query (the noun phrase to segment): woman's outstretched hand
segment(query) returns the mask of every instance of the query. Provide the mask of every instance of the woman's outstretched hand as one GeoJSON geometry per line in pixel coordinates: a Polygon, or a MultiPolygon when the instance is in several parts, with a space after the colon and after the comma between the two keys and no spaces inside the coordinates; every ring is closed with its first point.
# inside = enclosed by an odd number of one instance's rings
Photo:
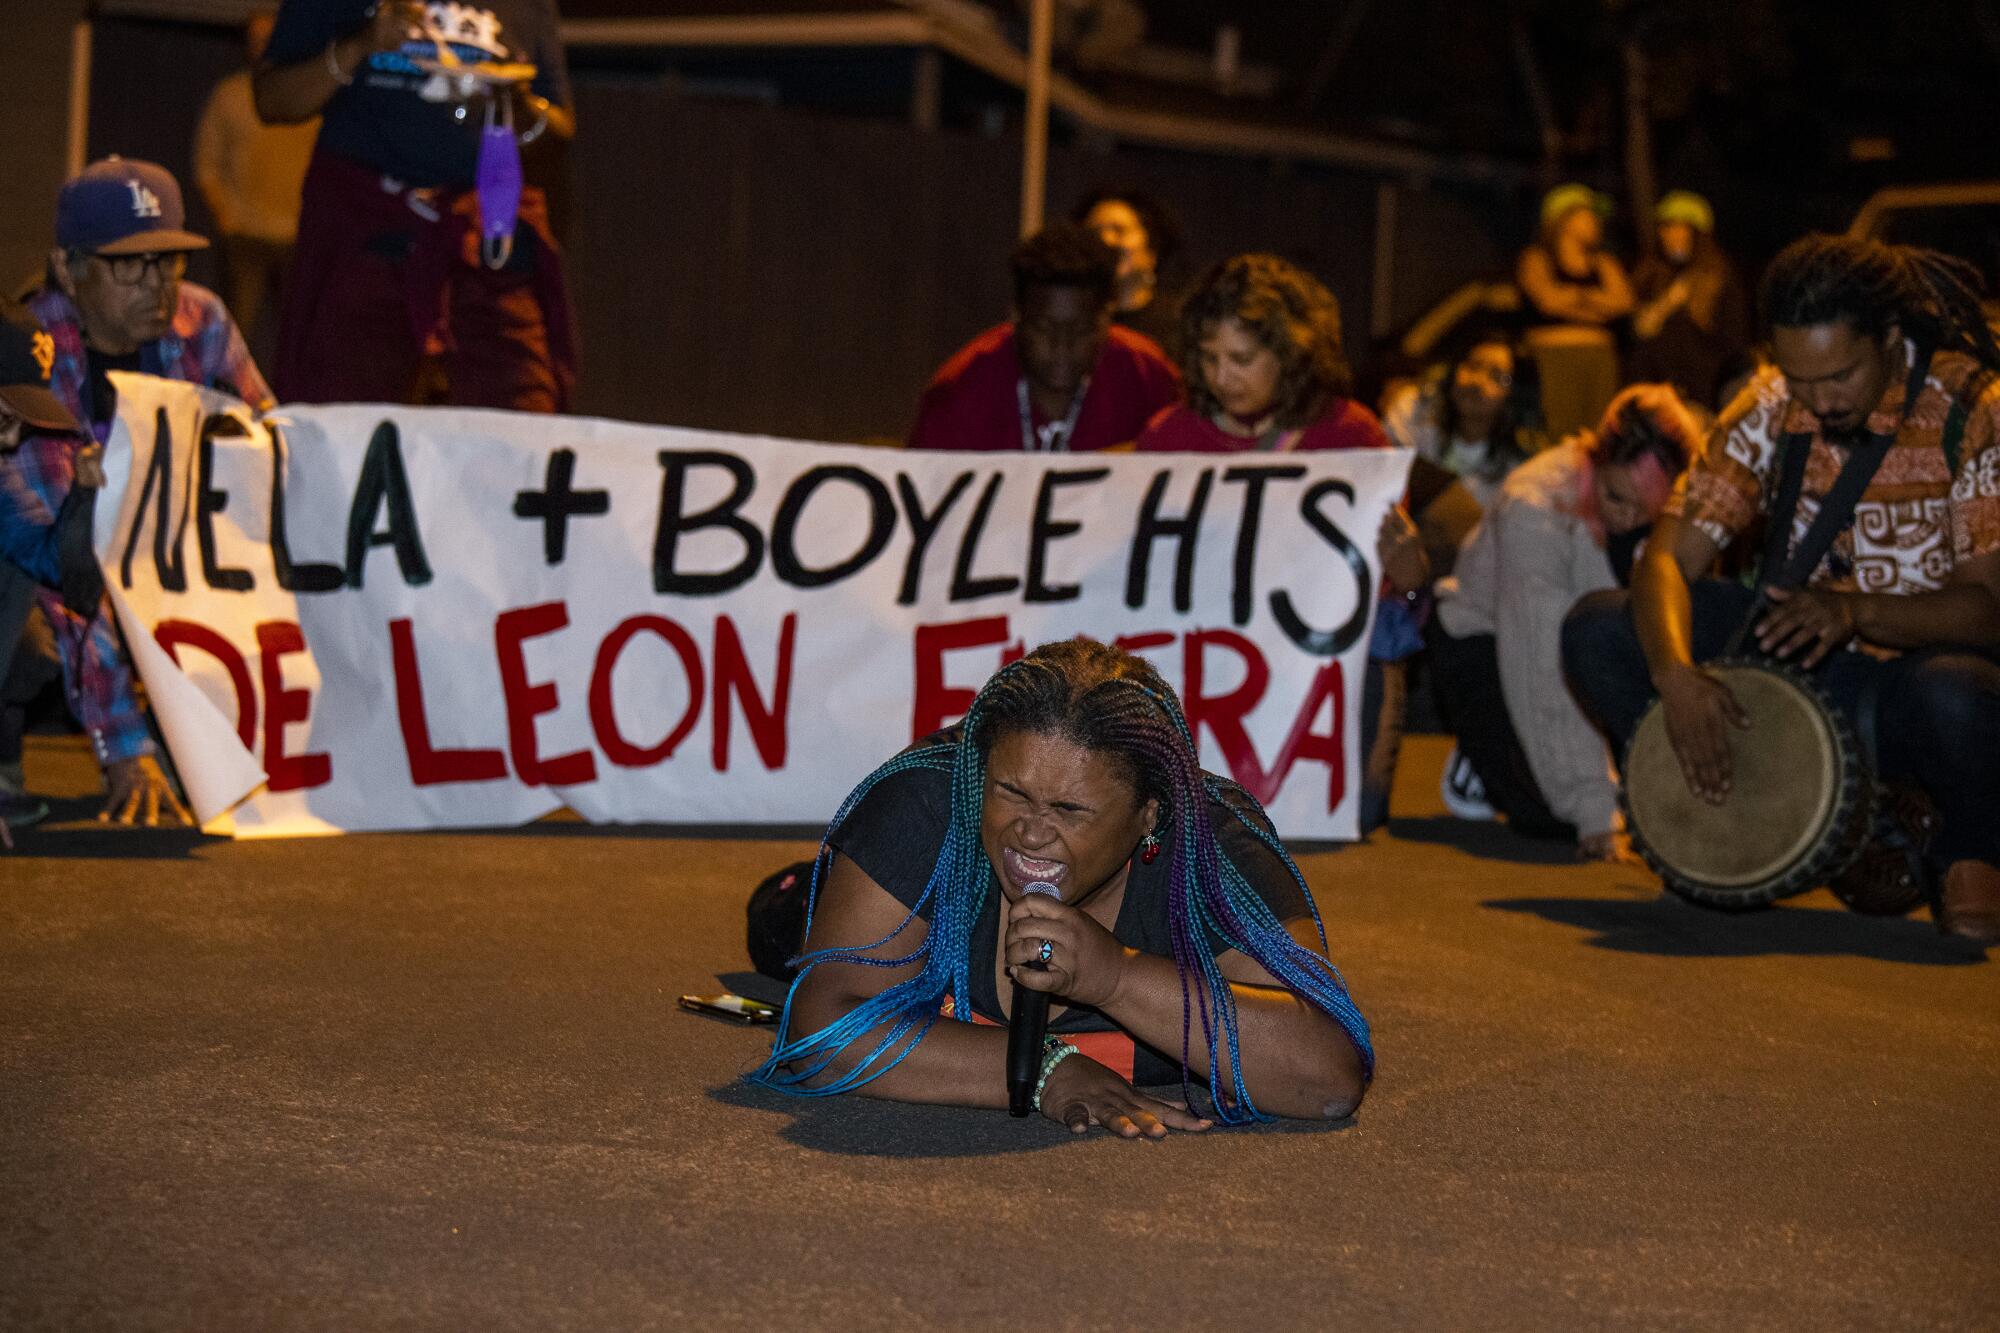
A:
{"type": "Polygon", "coordinates": [[[1017,986],[1048,993],[1095,1008],[1104,1008],[1117,992],[1127,952],[1114,935],[1082,911],[1042,894],[1029,894],[1011,905],[1003,947],[1008,973],[1017,986]],[[1044,941],[1051,945],[1044,970],[1025,966],[1041,958],[1044,941]]]}
{"type": "Polygon", "coordinates": [[[1139,1091],[1113,1070],[1079,1053],[1063,1059],[1050,1074],[1041,1094],[1042,1115],[1066,1126],[1074,1133],[1081,1134],[1098,1125],[1124,1138],[1164,1138],[1172,1128],[1195,1133],[1210,1128],[1213,1121],[1195,1116],[1186,1106],[1161,1100],[1139,1091]]]}

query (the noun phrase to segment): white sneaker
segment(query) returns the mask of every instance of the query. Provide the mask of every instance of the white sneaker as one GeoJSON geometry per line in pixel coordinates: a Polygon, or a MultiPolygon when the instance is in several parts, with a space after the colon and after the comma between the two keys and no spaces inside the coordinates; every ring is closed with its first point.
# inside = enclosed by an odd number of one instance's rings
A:
{"type": "Polygon", "coordinates": [[[1487,802],[1483,784],[1470,761],[1454,744],[1444,767],[1441,783],[1441,795],[1446,808],[1456,818],[1471,821],[1493,821],[1496,817],[1494,808],[1487,802]]]}

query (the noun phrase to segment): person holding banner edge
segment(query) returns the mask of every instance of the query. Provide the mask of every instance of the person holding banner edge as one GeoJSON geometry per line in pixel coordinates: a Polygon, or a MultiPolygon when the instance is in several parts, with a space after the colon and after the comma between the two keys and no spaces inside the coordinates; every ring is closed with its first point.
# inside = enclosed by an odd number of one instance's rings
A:
{"type": "MultiPolygon", "coordinates": [[[[104,485],[100,446],[93,441],[76,451],[76,479],[52,523],[43,525],[21,520],[14,510],[11,491],[0,485],[0,842],[11,847],[11,829],[35,823],[47,816],[49,806],[26,790],[22,745],[27,703],[60,673],[60,662],[46,616],[34,603],[37,585],[61,589],[67,606],[88,611],[102,596],[101,576],[90,541],[95,492],[104,485]]],[[[0,301],[0,458],[13,452],[27,439],[40,435],[79,436],[83,428],[48,388],[54,359],[54,342],[29,311],[15,303],[0,301]]]]}
{"type": "Polygon", "coordinates": [[[896,1100],[989,1107],[1007,1106],[1005,1019],[1021,986],[1055,999],[1033,1108],[1079,1134],[1096,1125],[1129,1139],[1211,1127],[1189,1098],[1193,1078],[1206,1079],[1215,1117],[1229,1123],[1278,1117],[1342,1119],[1357,1109],[1375,1068],[1367,1025],[1326,956],[1325,933],[1306,886],[1257,803],[1234,784],[1202,771],[1177,697],[1144,659],[1087,639],[1045,644],[988,680],[961,724],[887,761],[845,800],[826,837],[800,966],[769,1059],[748,1078],[793,1095],[855,1093],[896,1100]],[[1139,1090],[1179,1078],[1184,1098],[1172,1101],[1139,1090]]]}
{"type": "MultiPolygon", "coordinates": [[[[100,445],[109,438],[117,408],[109,372],[130,370],[229,392],[260,412],[274,401],[231,315],[216,294],[183,279],[187,253],[208,247],[207,239],[185,231],[182,195],[175,177],[154,163],[113,157],[93,164],[64,186],[56,202],[56,242],[43,280],[25,302],[46,329],[54,348],[49,389],[100,445]]],[[[60,654],[70,707],[90,735],[110,793],[101,818],[123,823],[191,822],[163,769],[107,602],[78,613],[47,587],[36,594],[60,654]]],[[[75,479],[84,437],[48,435],[27,439],[8,459],[0,475],[18,521],[53,526],[75,479]]]]}

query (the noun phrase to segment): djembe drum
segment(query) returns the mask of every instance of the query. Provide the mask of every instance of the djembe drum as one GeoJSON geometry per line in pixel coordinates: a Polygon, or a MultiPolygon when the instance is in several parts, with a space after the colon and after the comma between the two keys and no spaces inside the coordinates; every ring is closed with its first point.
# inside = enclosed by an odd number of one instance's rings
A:
{"type": "Polygon", "coordinates": [[[1641,720],[1628,750],[1622,795],[1636,847],[1671,891],[1704,905],[1739,910],[1760,907],[1836,880],[1853,865],[1874,832],[1878,791],[1854,729],[1803,673],[1769,662],[1738,659],[1712,663],[1707,669],[1727,686],[1750,723],[1730,732],[1732,775],[1729,793],[1720,804],[1710,804],[1691,792],[1668,736],[1661,704],[1657,700],[1641,720]]]}

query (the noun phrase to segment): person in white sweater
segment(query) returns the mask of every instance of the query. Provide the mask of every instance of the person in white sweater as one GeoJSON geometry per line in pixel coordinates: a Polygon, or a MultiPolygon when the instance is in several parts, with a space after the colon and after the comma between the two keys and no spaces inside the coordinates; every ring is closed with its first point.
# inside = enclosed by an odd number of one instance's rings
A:
{"type": "Polygon", "coordinates": [[[1458,560],[1453,576],[1438,583],[1438,609],[1429,646],[1441,707],[1462,751],[1477,770],[1490,802],[1516,830],[1532,836],[1575,838],[1581,856],[1600,860],[1626,855],[1614,777],[1605,743],[1575,702],[1563,678],[1560,647],[1563,619],[1580,597],[1620,583],[1606,549],[1612,538],[1648,527],[1659,514],[1702,441],[1699,421],[1669,385],[1641,384],[1620,391],[1595,429],[1579,432],[1512,471],[1458,560]]]}

